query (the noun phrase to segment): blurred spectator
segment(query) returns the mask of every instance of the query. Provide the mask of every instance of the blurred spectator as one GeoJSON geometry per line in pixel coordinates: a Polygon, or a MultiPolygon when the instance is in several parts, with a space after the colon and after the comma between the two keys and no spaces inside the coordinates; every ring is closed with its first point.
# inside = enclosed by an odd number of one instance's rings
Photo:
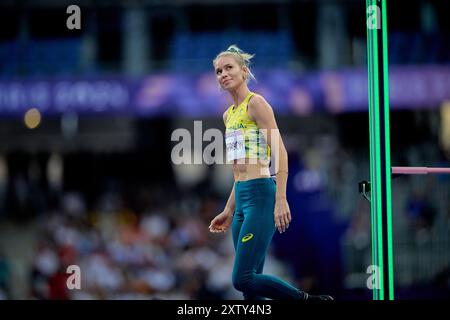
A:
{"type": "Polygon", "coordinates": [[[45,242],[38,243],[38,245],[36,254],[33,261],[31,273],[31,297],[38,299],[50,299],[50,294],[49,281],[54,274],[59,270],[60,266],[58,256],[53,246],[45,242]]]}
{"type": "Polygon", "coordinates": [[[67,285],[68,274],[66,272],[66,268],[60,267],[57,271],[49,277],[48,282],[48,299],[55,300],[66,300],[70,299],[69,291],[67,285]]]}

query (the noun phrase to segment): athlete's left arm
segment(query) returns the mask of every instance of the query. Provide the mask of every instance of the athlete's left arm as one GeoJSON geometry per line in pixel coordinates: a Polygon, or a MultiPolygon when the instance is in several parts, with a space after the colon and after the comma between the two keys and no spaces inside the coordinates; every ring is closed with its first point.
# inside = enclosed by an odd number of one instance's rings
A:
{"type": "Polygon", "coordinates": [[[248,106],[248,114],[256,123],[258,127],[262,132],[271,149],[271,153],[274,155],[276,178],[277,176],[276,198],[275,217],[275,224],[279,232],[282,233],[288,228],[291,221],[291,215],[286,196],[286,189],[288,174],[288,155],[278,128],[273,110],[267,101],[261,95],[254,95],[250,100],[248,106]]]}

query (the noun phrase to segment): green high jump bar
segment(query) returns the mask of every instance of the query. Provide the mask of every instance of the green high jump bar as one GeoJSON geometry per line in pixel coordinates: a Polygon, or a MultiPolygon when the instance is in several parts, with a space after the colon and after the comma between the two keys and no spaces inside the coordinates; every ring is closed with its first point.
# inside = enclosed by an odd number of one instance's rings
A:
{"type": "Polygon", "coordinates": [[[390,140],[389,117],[388,57],[386,0],[366,0],[367,30],[368,91],[370,146],[370,174],[372,185],[370,189],[371,193],[371,218],[372,252],[373,278],[377,280],[373,288],[373,300],[394,300],[394,282],[393,259],[391,188],[390,140]]]}

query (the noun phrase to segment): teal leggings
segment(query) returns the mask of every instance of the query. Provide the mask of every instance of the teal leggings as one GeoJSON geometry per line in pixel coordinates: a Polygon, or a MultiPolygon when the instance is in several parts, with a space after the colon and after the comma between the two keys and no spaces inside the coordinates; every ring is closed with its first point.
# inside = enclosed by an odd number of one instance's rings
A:
{"type": "Polygon", "coordinates": [[[233,270],[232,279],[233,285],[237,290],[242,292],[245,300],[260,300],[265,298],[274,299],[305,299],[305,293],[300,290],[277,278],[272,276],[262,274],[266,254],[275,231],[274,216],[276,186],[274,181],[270,178],[261,178],[245,181],[239,181],[235,182],[235,195],[236,207],[233,219],[232,226],[233,241],[236,253],[233,270]]]}

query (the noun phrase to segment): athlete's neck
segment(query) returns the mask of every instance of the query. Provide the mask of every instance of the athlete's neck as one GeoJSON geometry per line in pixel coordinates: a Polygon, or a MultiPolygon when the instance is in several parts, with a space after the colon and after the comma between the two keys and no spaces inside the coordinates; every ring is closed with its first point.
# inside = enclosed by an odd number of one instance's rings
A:
{"type": "Polygon", "coordinates": [[[240,105],[238,104],[241,104],[250,92],[250,91],[245,83],[234,90],[230,91],[229,92],[234,103],[235,108],[236,107],[240,105]]]}

